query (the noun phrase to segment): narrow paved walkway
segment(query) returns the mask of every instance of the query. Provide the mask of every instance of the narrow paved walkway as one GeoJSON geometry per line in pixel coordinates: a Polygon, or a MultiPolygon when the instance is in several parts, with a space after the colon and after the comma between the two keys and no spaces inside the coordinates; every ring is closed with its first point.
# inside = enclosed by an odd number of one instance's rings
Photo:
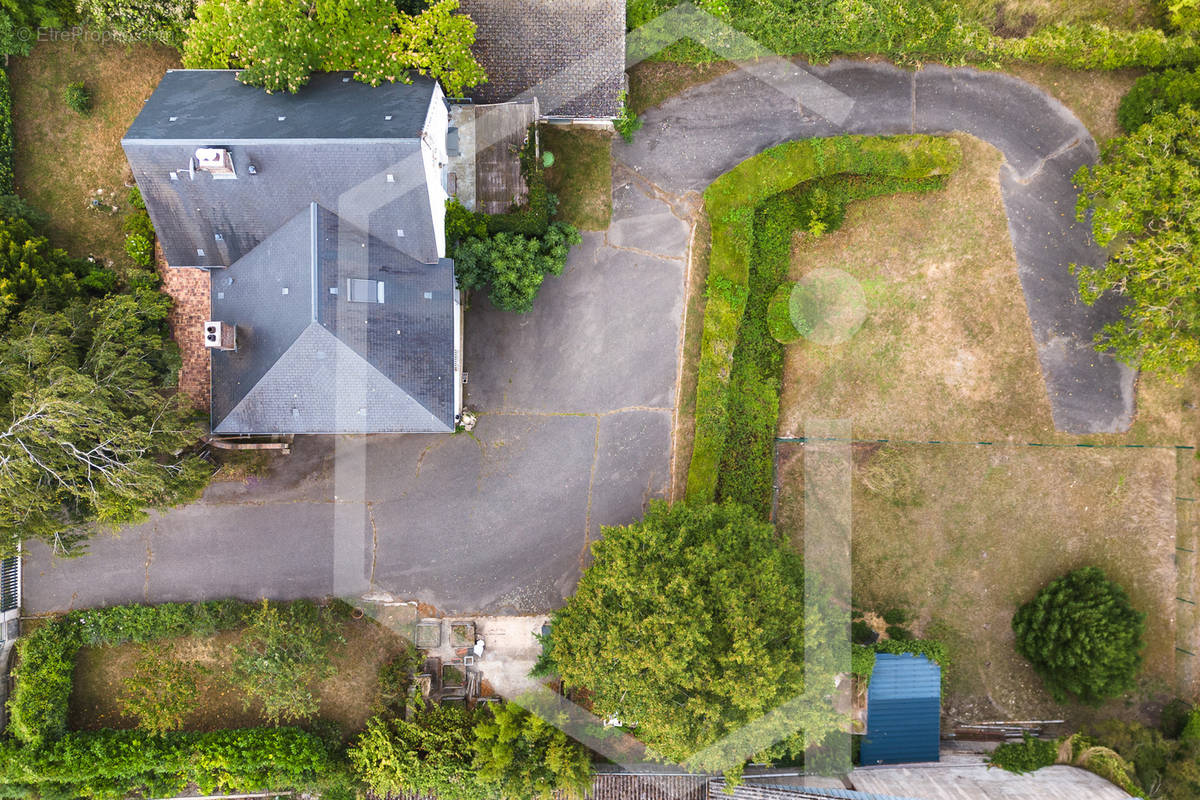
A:
{"type": "Polygon", "coordinates": [[[1074,221],[1076,193],[1070,179],[1081,165],[1095,163],[1098,148],[1086,129],[1065,107],[1044,92],[1014,77],[964,68],[927,67],[914,73],[883,64],[837,61],[828,66],[803,68],[854,102],[839,104],[811,89],[811,78],[795,66],[794,80],[802,89],[790,92],[789,76],[776,74],[770,84],[745,71],[735,71],[687,91],[648,112],[633,144],[616,147],[617,158],[667,192],[701,191],[719,175],[749,157],[781,141],[831,135],[966,132],[995,145],[1006,158],[999,178],[1021,280],[1056,428],[1069,433],[1120,432],[1130,427],[1134,409],[1134,371],[1092,348],[1094,334],[1119,315],[1119,306],[1111,299],[1089,307],[1080,302],[1070,263],[1101,264],[1104,258],[1085,226],[1074,221]],[[795,103],[778,86],[815,108],[836,108],[835,123],[795,103]]]}

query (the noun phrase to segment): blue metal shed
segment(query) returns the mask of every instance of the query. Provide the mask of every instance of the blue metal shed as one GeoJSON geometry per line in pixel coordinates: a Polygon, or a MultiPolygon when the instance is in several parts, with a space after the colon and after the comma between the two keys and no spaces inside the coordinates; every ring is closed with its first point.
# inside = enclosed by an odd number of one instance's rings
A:
{"type": "Polygon", "coordinates": [[[941,684],[940,667],[923,656],[878,654],[868,688],[867,717],[867,732],[862,743],[860,761],[861,765],[935,762],[939,760],[941,684]]]}

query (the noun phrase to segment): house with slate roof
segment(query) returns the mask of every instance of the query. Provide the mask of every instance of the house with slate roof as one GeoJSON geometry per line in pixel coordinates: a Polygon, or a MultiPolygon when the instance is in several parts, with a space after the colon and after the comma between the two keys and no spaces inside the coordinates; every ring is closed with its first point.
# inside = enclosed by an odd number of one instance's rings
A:
{"type": "Polygon", "coordinates": [[[176,70],[168,72],[121,141],[169,266],[207,269],[212,310],[202,332],[211,357],[211,427],[213,434],[308,434],[453,431],[462,409],[461,309],[444,235],[449,122],[447,102],[437,82],[423,78],[371,88],[339,73],[317,74],[297,95],[273,94],[239,83],[233,70],[176,70]]]}

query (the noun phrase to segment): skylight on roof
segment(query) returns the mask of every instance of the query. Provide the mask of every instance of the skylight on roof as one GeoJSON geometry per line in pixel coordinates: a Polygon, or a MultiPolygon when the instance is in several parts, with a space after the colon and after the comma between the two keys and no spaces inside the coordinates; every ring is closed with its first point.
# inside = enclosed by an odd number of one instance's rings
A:
{"type": "Polygon", "coordinates": [[[385,296],[383,282],[375,280],[354,278],[348,278],[348,300],[352,302],[364,302],[383,303],[385,296]]]}

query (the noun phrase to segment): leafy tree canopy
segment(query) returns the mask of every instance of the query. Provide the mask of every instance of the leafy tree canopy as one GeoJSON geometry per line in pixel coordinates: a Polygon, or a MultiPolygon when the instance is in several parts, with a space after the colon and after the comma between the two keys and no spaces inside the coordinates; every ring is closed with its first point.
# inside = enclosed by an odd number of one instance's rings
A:
{"type": "Polygon", "coordinates": [[[1108,579],[1100,568],[1086,567],[1071,572],[1051,583],[1017,611],[1012,620],[1017,650],[1030,661],[1056,700],[1063,702],[1069,693],[1084,702],[1095,704],[1131,689],[1142,662],[1144,615],[1134,609],[1123,588],[1108,579]]]}
{"type": "MultiPolygon", "coordinates": [[[[819,618],[805,619],[804,575],[800,557],[749,509],[734,504],[694,506],[656,503],[638,524],[604,529],[603,538],[592,546],[594,561],[584,573],[575,594],[553,618],[552,659],[566,685],[589,689],[596,713],[636,724],[635,734],[661,756],[696,769],[736,772],[745,758],[802,729],[804,744],[819,745],[842,721],[819,702],[790,703],[779,725],[752,739],[729,738],[747,724],[805,692],[805,630],[821,640],[806,642],[814,654],[827,652],[835,632],[819,618]]],[[[832,686],[836,668],[814,662],[813,686],[832,686]]]]}
{"type": "Polygon", "coordinates": [[[474,800],[481,795],[480,783],[473,765],[473,719],[470,712],[454,706],[434,705],[422,708],[408,719],[389,719],[378,715],[369,720],[367,728],[347,754],[353,768],[372,793],[379,797],[409,795],[436,797],[446,800],[474,800]]]}
{"type": "Polygon", "coordinates": [[[475,763],[481,782],[497,786],[499,795],[506,800],[554,800],[558,798],[581,798],[590,786],[591,764],[589,751],[553,724],[513,703],[491,705],[491,712],[475,726],[475,763]]]}
{"type": "Polygon", "coordinates": [[[1185,105],[1174,114],[1161,114],[1132,133],[1106,143],[1098,166],[1081,168],[1074,178],[1081,189],[1077,212],[1080,222],[1090,220],[1095,239],[1102,246],[1115,248],[1103,267],[1074,265],[1084,301],[1092,304],[1105,292],[1114,292],[1127,301],[1119,321],[1107,325],[1097,339],[1098,348],[1113,351],[1118,358],[1146,370],[1177,375],[1200,361],[1200,215],[1194,206],[1200,196],[1200,113],[1185,105]]]}
{"type": "Polygon", "coordinates": [[[399,12],[393,0],[209,0],[198,5],[183,48],[184,66],[196,68],[239,68],[241,82],[264,87],[268,91],[297,92],[315,71],[354,70],[356,79],[376,86],[383,82],[408,81],[410,70],[439,80],[449,96],[459,96],[467,88],[483,82],[487,78],[471,53],[476,27],[469,17],[456,13],[459,0],[441,0],[415,15],[399,12]]]}
{"type": "Polygon", "coordinates": [[[539,237],[503,232],[484,238],[470,237],[459,243],[454,250],[456,280],[461,289],[489,288],[489,298],[497,308],[520,313],[530,312],[545,275],[562,275],[570,248],[581,241],[578,231],[567,223],[550,223],[544,235],[539,237]]]}

